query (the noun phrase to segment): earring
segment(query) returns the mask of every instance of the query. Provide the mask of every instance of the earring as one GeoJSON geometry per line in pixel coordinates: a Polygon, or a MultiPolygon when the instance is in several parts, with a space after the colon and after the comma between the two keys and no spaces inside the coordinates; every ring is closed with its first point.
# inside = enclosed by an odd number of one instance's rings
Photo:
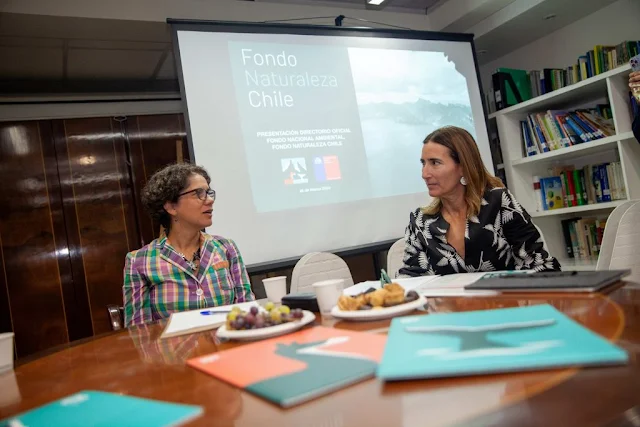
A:
{"type": "Polygon", "coordinates": [[[465,177],[461,177],[460,180],[460,184],[464,185],[465,186],[467,185],[467,181],[466,181],[465,177]]]}

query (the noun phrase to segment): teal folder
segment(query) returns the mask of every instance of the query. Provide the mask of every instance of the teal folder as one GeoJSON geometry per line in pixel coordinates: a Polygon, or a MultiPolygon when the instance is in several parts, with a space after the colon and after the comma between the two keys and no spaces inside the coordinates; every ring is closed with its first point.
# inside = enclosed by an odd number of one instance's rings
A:
{"type": "Polygon", "coordinates": [[[628,356],[625,351],[567,317],[549,305],[532,306],[480,311],[404,317],[393,319],[381,363],[376,375],[383,380],[393,380],[459,376],[542,369],[558,367],[619,364],[628,362],[628,356]]]}
{"type": "Polygon", "coordinates": [[[202,408],[197,406],[169,403],[97,391],[82,391],[75,394],[16,416],[0,421],[0,427],[20,427],[24,426],[33,427],[90,427],[135,426],[158,427],[174,426],[189,421],[202,413],[202,408]]]}

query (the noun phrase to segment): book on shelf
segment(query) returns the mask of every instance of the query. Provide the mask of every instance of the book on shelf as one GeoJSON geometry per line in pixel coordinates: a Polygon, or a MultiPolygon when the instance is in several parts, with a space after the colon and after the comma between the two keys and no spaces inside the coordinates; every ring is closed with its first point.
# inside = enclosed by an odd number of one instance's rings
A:
{"type": "Polygon", "coordinates": [[[572,166],[555,166],[549,170],[549,176],[539,179],[541,199],[539,205],[545,210],[566,208],[626,199],[627,195],[620,161],[591,165],[587,165],[582,168],[576,168],[572,166]]]}
{"type": "MultiPolygon", "coordinates": [[[[516,104],[551,92],[614,69],[627,63],[634,56],[640,54],[640,41],[624,41],[615,46],[596,45],[593,49],[578,57],[575,63],[564,68],[549,68],[528,71],[524,70],[501,68],[497,69],[492,78],[494,96],[496,100],[495,105],[496,111],[516,104]],[[516,85],[519,89],[517,96],[513,89],[516,85]]],[[[609,110],[604,118],[611,118],[611,111],[609,110]]]]}
{"type": "Polygon", "coordinates": [[[561,220],[561,224],[562,228],[567,257],[574,259],[595,260],[598,256],[601,248],[605,225],[608,217],[588,218],[575,217],[567,219],[561,220]]]}
{"type": "Polygon", "coordinates": [[[530,157],[539,154],[588,142],[615,135],[616,131],[612,120],[605,117],[604,111],[610,110],[610,106],[606,104],[601,104],[592,108],[571,111],[553,110],[528,115],[526,119],[520,122],[521,134],[523,145],[523,156],[530,157]]]}
{"type": "Polygon", "coordinates": [[[495,105],[497,109],[502,109],[530,99],[531,96],[528,73],[524,70],[505,68],[499,68],[492,76],[492,83],[494,90],[495,105]]]}

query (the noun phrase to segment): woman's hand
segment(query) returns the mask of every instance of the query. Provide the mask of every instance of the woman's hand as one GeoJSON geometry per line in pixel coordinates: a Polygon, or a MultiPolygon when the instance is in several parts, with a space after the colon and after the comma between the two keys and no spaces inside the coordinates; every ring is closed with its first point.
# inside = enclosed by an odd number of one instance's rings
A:
{"type": "Polygon", "coordinates": [[[629,76],[629,86],[631,87],[635,87],[640,86],[640,71],[634,71],[636,72],[632,72],[629,76]]]}

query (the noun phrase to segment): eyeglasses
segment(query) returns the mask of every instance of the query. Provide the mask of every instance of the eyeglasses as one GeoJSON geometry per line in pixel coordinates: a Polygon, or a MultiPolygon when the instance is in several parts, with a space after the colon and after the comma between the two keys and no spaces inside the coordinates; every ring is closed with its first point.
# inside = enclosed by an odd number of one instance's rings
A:
{"type": "Polygon", "coordinates": [[[181,193],[177,196],[180,197],[191,193],[195,193],[198,199],[202,201],[206,200],[207,196],[211,198],[214,202],[216,198],[216,194],[215,190],[209,188],[209,189],[208,189],[199,188],[182,193],[181,193]]]}

